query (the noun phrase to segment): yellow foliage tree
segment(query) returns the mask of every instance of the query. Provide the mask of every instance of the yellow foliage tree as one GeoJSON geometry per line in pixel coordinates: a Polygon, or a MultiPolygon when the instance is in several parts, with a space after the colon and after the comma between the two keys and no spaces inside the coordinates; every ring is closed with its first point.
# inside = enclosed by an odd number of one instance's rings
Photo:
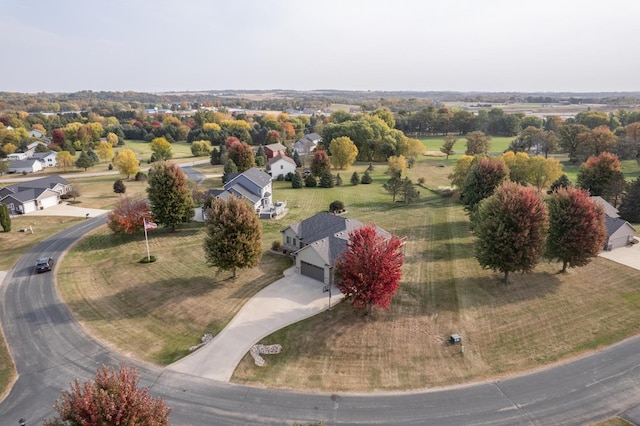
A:
{"type": "Polygon", "coordinates": [[[121,174],[126,175],[128,179],[133,174],[137,173],[139,170],[139,161],[137,158],[135,153],[130,149],[125,149],[117,155],[113,162],[115,167],[118,169],[121,174]]]}
{"type": "Polygon", "coordinates": [[[392,176],[399,174],[401,176],[406,169],[407,165],[405,157],[402,155],[397,156],[393,156],[389,157],[388,162],[388,169],[386,173],[392,176]]]}
{"type": "Polygon", "coordinates": [[[61,151],[57,154],[56,159],[56,167],[66,170],[74,164],[73,156],[67,151],[61,151]]]}
{"type": "MultiPolygon", "coordinates": [[[[96,146],[95,150],[98,156],[101,160],[105,160],[110,159],[113,157],[114,153],[111,142],[106,141],[108,142],[101,142],[96,146]]],[[[113,134],[115,137],[115,134],[111,133],[108,134],[113,134]]]]}
{"type": "Polygon", "coordinates": [[[153,139],[150,144],[150,147],[154,155],[156,160],[166,160],[172,158],[171,145],[164,137],[159,137],[153,139]]]}
{"type": "Polygon", "coordinates": [[[42,124],[38,123],[37,123],[32,126],[32,130],[36,130],[40,131],[43,135],[46,135],[47,133],[45,128],[42,124]]]}
{"type": "Polygon", "coordinates": [[[553,158],[545,158],[541,156],[537,156],[530,158],[530,163],[529,170],[530,170],[528,183],[530,183],[535,186],[539,190],[549,186],[562,175],[562,164],[557,160],[553,158]]]}
{"type": "Polygon", "coordinates": [[[453,187],[460,189],[462,189],[467,176],[471,168],[474,157],[467,155],[462,155],[457,161],[452,173],[448,177],[450,180],[453,187]]]}
{"type": "Polygon", "coordinates": [[[204,131],[220,131],[221,129],[220,125],[216,123],[204,123],[202,127],[204,131]]]}
{"type": "Polygon", "coordinates": [[[331,162],[336,168],[343,169],[348,169],[355,161],[359,150],[349,137],[339,137],[331,141],[329,145],[329,149],[331,153],[331,162]]]}
{"type": "Polygon", "coordinates": [[[113,147],[117,146],[119,141],[119,140],[118,136],[114,133],[113,132],[109,132],[106,137],[108,143],[113,147]]]}
{"type": "Polygon", "coordinates": [[[9,155],[15,153],[17,149],[17,146],[11,143],[7,143],[2,147],[2,151],[7,155],[9,155]]]}

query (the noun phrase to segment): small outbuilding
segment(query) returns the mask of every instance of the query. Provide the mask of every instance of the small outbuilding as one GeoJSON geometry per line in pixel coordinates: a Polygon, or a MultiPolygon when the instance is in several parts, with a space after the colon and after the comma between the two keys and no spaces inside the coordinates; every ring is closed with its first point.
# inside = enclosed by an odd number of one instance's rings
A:
{"type": "Polygon", "coordinates": [[[450,335],[449,342],[452,344],[461,344],[462,338],[459,334],[455,333],[450,335]]]}

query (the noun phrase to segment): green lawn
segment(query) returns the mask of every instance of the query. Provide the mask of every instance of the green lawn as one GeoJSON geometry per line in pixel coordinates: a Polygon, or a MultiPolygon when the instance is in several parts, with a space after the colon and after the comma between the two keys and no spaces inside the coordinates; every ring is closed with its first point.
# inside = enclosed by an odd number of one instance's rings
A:
{"type": "MultiPolygon", "coordinates": [[[[124,148],[128,148],[134,151],[138,157],[143,163],[150,159],[151,155],[150,142],[142,140],[125,140],[125,144],[124,147],[119,146],[113,149],[115,153],[124,148]]],[[[203,159],[208,157],[194,157],[191,152],[191,144],[184,142],[175,142],[171,144],[171,148],[173,155],[172,159],[182,163],[185,159],[193,160],[198,159],[203,159]]]]}
{"type": "MultiPolygon", "coordinates": [[[[491,137],[489,152],[497,152],[502,153],[507,149],[515,137],[491,137]]],[[[445,137],[440,135],[438,136],[432,136],[422,137],[418,138],[424,143],[426,151],[440,151],[440,147],[443,145],[445,137]]],[[[466,138],[462,135],[454,135],[458,139],[453,149],[456,153],[464,153],[466,149],[466,138]]]]}

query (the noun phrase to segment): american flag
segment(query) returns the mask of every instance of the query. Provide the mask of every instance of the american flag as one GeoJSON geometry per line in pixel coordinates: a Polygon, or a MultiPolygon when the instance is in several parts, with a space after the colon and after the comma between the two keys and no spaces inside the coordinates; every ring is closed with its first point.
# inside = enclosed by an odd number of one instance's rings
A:
{"type": "Polygon", "coordinates": [[[144,229],[146,230],[150,230],[155,229],[157,228],[157,224],[153,222],[149,221],[146,221],[146,219],[143,219],[144,223],[144,229]]]}

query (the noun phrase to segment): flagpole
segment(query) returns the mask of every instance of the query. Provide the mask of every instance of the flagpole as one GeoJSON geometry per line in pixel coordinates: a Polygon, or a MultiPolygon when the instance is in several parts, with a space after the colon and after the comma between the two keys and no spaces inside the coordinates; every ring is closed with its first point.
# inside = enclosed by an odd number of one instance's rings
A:
{"type": "Polygon", "coordinates": [[[147,251],[148,259],[148,263],[150,263],[150,253],[148,240],[147,229],[146,219],[143,218],[143,225],[145,237],[147,251]]]}

